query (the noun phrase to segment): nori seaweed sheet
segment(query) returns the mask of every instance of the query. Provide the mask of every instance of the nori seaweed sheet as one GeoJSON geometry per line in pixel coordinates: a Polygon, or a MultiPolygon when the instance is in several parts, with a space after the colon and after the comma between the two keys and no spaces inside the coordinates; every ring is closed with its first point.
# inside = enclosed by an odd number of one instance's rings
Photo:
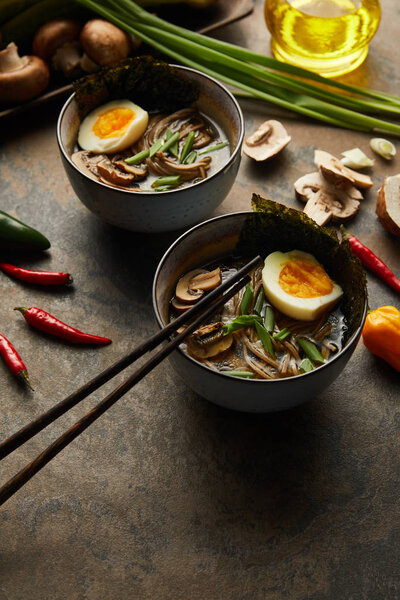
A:
{"type": "Polygon", "coordinates": [[[125,98],[129,99],[148,111],[166,112],[173,112],[190,105],[198,98],[199,92],[196,86],[175,69],[166,63],[149,55],[125,59],[113,67],[103,69],[80,79],[74,83],[75,99],[77,103],[80,118],[84,117],[94,108],[111,100],[125,98]]]}
{"type": "Polygon", "coordinates": [[[311,253],[319,260],[333,280],[337,281],[343,287],[344,295],[341,306],[348,328],[346,334],[346,339],[352,335],[361,322],[367,297],[365,272],[359,259],[352,253],[350,245],[347,241],[340,242],[335,230],[321,227],[301,211],[296,210],[253,194],[252,201],[253,214],[247,220],[243,229],[236,249],[238,256],[254,256],[258,254],[265,257],[272,252],[277,251],[287,252],[295,249],[311,253]]]}

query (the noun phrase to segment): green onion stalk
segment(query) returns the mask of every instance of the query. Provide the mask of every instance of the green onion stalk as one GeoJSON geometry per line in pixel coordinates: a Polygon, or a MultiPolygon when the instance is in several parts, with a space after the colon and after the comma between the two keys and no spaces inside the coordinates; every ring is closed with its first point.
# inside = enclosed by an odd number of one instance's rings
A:
{"type": "Polygon", "coordinates": [[[214,39],[172,24],[148,12],[131,0],[75,0],[81,5],[95,12],[172,59],[218,79],[231,87],[235,93],[269,102],[307,117],[344,128],[368,132],[377,131],[400,135],[400,125],[377,117],[377,115],[400,115],[400,98],[383,92],[362,88],[327,79],[304,69],[284,63],[229,43],[214,39]]]}

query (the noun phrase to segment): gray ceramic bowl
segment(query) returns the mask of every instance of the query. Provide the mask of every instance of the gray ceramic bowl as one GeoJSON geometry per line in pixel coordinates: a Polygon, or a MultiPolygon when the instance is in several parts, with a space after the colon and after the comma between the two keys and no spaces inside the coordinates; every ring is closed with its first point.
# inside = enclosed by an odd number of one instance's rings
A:
{"type": "MultiPolygon", "coordinates": [[[[298,405],[316,396],[326,388],[338,377],[353,353],[359,339],[367,310],[367,291],[362,283],[362,299],[358,313],[353,323],[349,326],[348,337],[343,349],[331,360],[324,365],[309,373],[284,379],[270,380],[256,380],[242,379],[221,374],[199,363],[179,349],[172,354],[170,359],[177,372],[191,389],[208,400],[224,407],[240,411],[263,413],[287,409],[298,405]]],[[[153,286],[153,306],[159,327],[167,325],[169,315],[169,302],[174,293],[176,283],[180,276],[189,270],[236,254],[239,243],[246,228],[250,231],[254,221],[258,215],[244,212],[227,215],[209,220],[191,229],[180,237],[169,249],[161,260],[155,275],[153,286]]],[[[300,239],[294,241],[296,249],[311,250],[300,239]]],[[[249,257],[250,258],[258,254],[257,247],[249,257]]],[[[314,252],[315,257],[323,262],[317,252],[314,252]]],[[[339,275],[337,282],[342,283],[339,275]]]]}
{"type": "Polygon", "coordinates": [[[192,81],[198,86],[200,95],[197,101],[198,108],[217,122],[227,136],[231,147],[231,154],[229,159],[219,170],[202,181],[181,189],[154,193],[144,193],[117,189],[94,180],[79,170],[70,159],[74,148],[80,123],[74,95],[69,98],[62,109],[57,123],[57,137],[63,164],[70,182],[77,196],[88,209],[106,222],[128,230],[144,232],[154,232],[175,230],[201,221],[208,215],[225,199],[233,184],[239,167],[244,133],[243,115],[237,102],[231,93],[215,79],[187,67],[175,66],[182,76],[192,81]]]}

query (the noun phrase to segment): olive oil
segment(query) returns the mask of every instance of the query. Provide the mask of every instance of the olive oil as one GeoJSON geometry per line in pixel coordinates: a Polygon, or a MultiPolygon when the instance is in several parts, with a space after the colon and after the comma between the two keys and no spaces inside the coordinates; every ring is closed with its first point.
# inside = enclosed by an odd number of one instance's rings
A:
{"type": "Polygon", "coordinates": [[[349,72],[361,64],[368,54],[368,44],[378,28],[381,13],[379,0],[265,0],[265,19],[272,36],[271,49],[276,58],[314,71],[329,77],[337,76],[349,72]]]}

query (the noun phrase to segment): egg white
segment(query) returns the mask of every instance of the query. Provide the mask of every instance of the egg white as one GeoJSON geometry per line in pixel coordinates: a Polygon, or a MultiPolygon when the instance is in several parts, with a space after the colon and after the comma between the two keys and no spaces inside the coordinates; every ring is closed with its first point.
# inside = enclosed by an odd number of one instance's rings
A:
{"type": "Polygon", "coordinates": [[[84,150],[90,151],[98,154],[103,153],[119,152],[134,144],[143,134],[147,126],[149,117],[147,112],[137,105],[126,99],[112,101],[98,107],[88,114],[82,122],[79,129],[78,138],[78,144],[84,150]],[[106,111],[115,109],[117,108],[128,108],[134,112],[135,116],[128,126],[125,132],[120,136],[104,138],[99,137],[94,133],[93,128],[99,116],[106,111]]]}
{"type": "Polygon", "coordinates": [[[343,290],[337,283],[333,282],[333,289],[329,294],[308,298],[301,298],[293,296],[284,291],[279,283],[279,276],[286,263],[294,259],[304,260],[322,266],[311,254],[296,250],[287,253],[277,252],[271,253],[265,260],[265,264],[262,273],[262,278],[264,290],[267,297],[271,304],[284,314],[295,319],[307,321],[311,321],[319,318],[321,314],[331,309],[339,300],[343,294],[343,290]]]}

